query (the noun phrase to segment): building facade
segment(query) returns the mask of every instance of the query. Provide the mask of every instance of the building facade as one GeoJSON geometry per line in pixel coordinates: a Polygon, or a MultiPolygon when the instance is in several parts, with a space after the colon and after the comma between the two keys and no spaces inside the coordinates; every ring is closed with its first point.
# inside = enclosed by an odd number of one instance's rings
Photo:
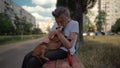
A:
{"type": "Polygon", "coordinates": [[[111,30],[111,26],[114,25],[117,19],[120,18],[120,11],[119,13],[120,9],[120,5],[118,4],[120,4],[120,0],[101,0],[101,10],[104,10],[105,11],[107,15],[106,14],[106,19],[104,31],[110,31],[111,30]]]}
{"type": "Polygon", "coordinates": [[[99,10],[101,10],[105,11],[106,15],[107,13],[106,17],[106,20],[104,25],[103,26],[103,30],[104,32],[108,32],[112,30],[111,29],[112,25],[114,25],[117,19],[120,18],[120,11],[119,13],[120,9],[120,5],[118,4],[120,4],[120,0],[97,0],[97,2],[95,6],[93,7],[95,8],[90,9],[87,15],[88,16],[89,16],[91,22],[94,24],[96,23],[95,20],[95,18],[98,14],[99,10]]]}
{"type": "Polygon", "coordinates": [[[34,25],[33,28],[35,27],[35,19],[32,15],[22,8],[16,4],[11,0],[0,0],[0,13],[4,13],[8,14],[8,15],[11,19],[13,22],[13,26],[14,24],[15,16],[18,16],[18,18],[25,21],[25,22],[32,23],[34,25]]]}

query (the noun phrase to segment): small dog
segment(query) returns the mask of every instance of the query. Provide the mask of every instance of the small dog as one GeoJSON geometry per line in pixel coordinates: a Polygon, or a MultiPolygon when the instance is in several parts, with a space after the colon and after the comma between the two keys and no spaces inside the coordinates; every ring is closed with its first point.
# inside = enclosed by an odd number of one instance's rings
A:
{"type": "MultiPolygon", "coordinates": [[[[38,57],[39,57],[48,61],[50,60],[46,57],[44,55],[46,51],[47,50],[52,49],[50,50],[55,49],[56,49],[60,47],[62,44],[58,37],[57,36],[56,34],[52,39],[48,39],[51,41],[47,43],[43,42],[41,43],[36,47],[35,48],[33,51],[32,55],[38,57]]],[[[56,28],[56,30],[61,31],[63,34],[63,27],[60,27],[56,28]]]]}

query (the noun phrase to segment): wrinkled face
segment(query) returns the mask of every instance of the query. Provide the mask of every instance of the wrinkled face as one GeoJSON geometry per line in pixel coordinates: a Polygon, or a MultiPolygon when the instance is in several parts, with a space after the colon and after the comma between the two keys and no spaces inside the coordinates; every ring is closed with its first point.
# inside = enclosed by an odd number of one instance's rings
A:
{"type": "Polygon", "coordinates": [[[63,15],[59,15],[61,16],[55,18],[55,19],[59,26],[66,26],[67,22],[68,24],[69,18],[62,14],[63,15]]]}

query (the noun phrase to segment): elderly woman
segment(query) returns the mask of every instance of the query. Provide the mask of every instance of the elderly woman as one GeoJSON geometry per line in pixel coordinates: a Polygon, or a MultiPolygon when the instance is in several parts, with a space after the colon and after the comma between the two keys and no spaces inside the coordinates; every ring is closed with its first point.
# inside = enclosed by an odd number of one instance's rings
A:
{"type": "MultiPolygon", "coordinates": [[[[54,36],[56,34],[62,43],[63,45],[59,48],[55,50],[49,50],[45,53],[45,57],[49,58],[50,62],[52,60],[62,59],[67,58],[68,50],[71,52],[69,53],[73,55],[75,52],[75,45],[77,37],[77,36],[79,32],[78,27],[79,29],[78,22],[71,19],[69,10],[67,8],[63,7],[59,7],[55,9],[52,13],[52,14],[54,17],[56,22],[51,29],[51,30],[46,38],[45,38],[44,42],[47,42],[45,43],[49,42],[49,39],[47,38],[50,38],[54,36]],[[60,26],[64,27],[64,34],[56,30],[57,27],[61,27],[60,26]],[[70,41],[68,40],[69,38],[70,40],[70,41]]],[[[42,65],[48,61],[45,60],[40,58],[34,57],[33,58],[32,53],[34,51],[32,51],[26,55],[23,62],[22,67],[23,68],[42,68],[42,65]]]]}

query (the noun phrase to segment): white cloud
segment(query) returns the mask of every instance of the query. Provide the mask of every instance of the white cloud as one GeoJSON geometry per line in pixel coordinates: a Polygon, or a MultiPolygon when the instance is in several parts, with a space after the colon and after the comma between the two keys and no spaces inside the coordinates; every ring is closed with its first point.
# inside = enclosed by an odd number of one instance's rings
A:
{"type": "Polygon", "coordinates": [[[57,0],[32,0],[32,3],[39,5],[49,5],[47,4],[54,5],[55,4],[57,0]]]}
{"type": "Polygon", "coordinates": [[[53,18],[51,14],[51,12],[55,9],[56,1],[58,0],[32,0],[32,4],[33,3],[37,6],[31,6],[23,5],[22,7],[30,13],[36,18],[36,22],[39,23],[37,22],[42,22],[48,20],[52,20],[53,18]]]}
{"type": "Polygon", "coordinates": [[[23,8],[29,12],[49,12],[49,13],[55,9],[55,6],[50,8],[44,8],[38,5],[34,7],[24,5],[23,7],[22,5],[23,8]]]}
{"type": "Polygon", "coordinates": [[[36,23],[43,22],[43,21],[52,20],[52,17],[45,17],[37,13],[32,13],[32,14],[36,19],[36,23]]]}
{"type": "Polygon", "coordinates": [[[27,7],[26,5],[22,7],[29,12],[35,12],[44,11],[44,8],[43,8],[39,6],[32,7],[28,6],[27,7]]]}

